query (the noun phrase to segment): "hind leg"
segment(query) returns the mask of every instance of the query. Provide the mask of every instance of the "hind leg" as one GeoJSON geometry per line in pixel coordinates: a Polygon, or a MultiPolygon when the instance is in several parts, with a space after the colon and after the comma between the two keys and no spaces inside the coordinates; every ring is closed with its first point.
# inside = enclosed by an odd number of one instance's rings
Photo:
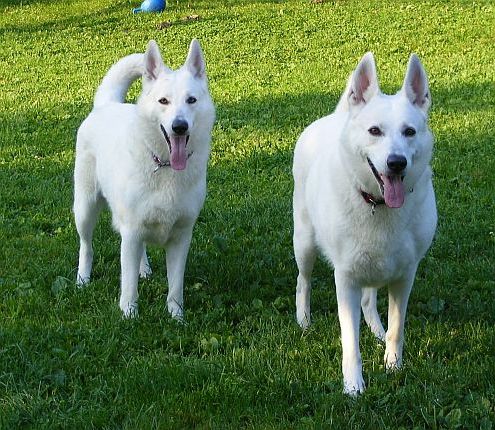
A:
{"type": "Polygon", "coordinates": [[[82,286],[90,281],[90,277],[92,268],[93,257],[92,238],[94,228],[96,224],[98,212],[97,205],[87,202],[85,207],[81,202],[75,210],[76,227],[80,238],[79,262],[76,282],[78,286],[82,286]]]}
{"type": "Polygon", "coordinates": [[[370,328],[372,332],[379,341],[385,341],[385,331],[382,324],[380,317],[377,311],[377,288],[363,288],[362,292],[361,307],[363,312],[364,318],[367,324],[370,328]]]}
{"type": "Polygon", "coordinates": [[[151,266],[148,259],[146,251],[146,247],[144,247],[143,252],[140,263],[139,270],[139,276],[144,279],[148,278],[152,275],[152,271],[151,266]]]}
{"type": "Polygon", "coordinates": [[[97,188],[97,183],[95,175],[95,165],[94,158],[84,154],[76,158],[74,177],[74,211],[76,228],[78,232],[80,239],[79,262],[76,282],[79,287],[89,282],[92,268],[93,256],[92,239],[93,231],[97,221],[98,215],[103,205],[103,199],[97,188]]]}
{"type": "Polygon", "coordinates": [[[316,246],[314,240],[314,232],[305,208],[298,204],[296,196],[294,194],[294,225],[293,244],[295,257],[299,273],[298,273],[296,289],[296,316],[298,324],[304,329],[309,327],[311,321],[310,314],[311,282],[311,275],[316,257],[316,246]]]}

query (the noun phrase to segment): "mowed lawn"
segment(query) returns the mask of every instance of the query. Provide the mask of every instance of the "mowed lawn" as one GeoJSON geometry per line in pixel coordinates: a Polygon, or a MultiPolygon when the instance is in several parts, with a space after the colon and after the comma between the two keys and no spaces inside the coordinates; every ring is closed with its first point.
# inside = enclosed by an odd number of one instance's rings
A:
{"type": "MultiPolygon", "coordinates": [[[[495,428],[495,7],[492,1],[314,1],[171,0],[164,14],[131,15],[138,2],[101,0],[0,0],[0,428],[215,429],[304,429],[495,428]],[[295,264],[292,251],[291,178],[292,152],[299,133],[312,121],[332,111],[351,72],[365,51],[375,53],[382,90],[392,93],[401,87],[409,54],[416,51],[428,72],[433,102],[430,124],[436,137],[433,167],[439,214],[438,232],[432,247],[420,266],[408,309],[403,370],[388,375],[383,368],[383,348],[363,325],[361,343],[367,392],[355,400],[342,395],[340,335],[332,270],[321,260],[314,271],[313,326],[303,333],[295,322],[295,264]],[[142,52],[150,38],[159,42],[165,62],[174,69],[182,64],[191,38],[199,38],[206,56],[210,87],[218,111],[208,175],[208,197],[194,232],[185,279],[186,325],[170,320],[165,309],[166,284],[163,249],[151,248],[152,279],[140,283],[140,316],[124,321],[118,307],[119,281],[119,237],[111,230],[109,214],[103,215],[95,233],[94,280],[84,290],[75,288],[78,242],[71,209],[75,132],[90,110],[95,89],[112,63],[129,53],[142,52]]],[[[386,321],[386,291],[380,295],[379,311],[386,321]]],[[[138,94],[139,85],[133,86],[131,99],[138,94]]]]}

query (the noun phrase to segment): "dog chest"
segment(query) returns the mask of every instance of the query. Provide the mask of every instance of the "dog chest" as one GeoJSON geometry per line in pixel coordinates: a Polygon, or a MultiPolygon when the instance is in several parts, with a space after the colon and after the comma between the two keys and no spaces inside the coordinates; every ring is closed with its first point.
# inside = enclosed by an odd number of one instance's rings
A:
{"type": "Polygon", "coordinates": [[[184,212],[181,208],[172,206],[164,206],[154,205],[151,207],[144,208],[142,215],[142,222],[141,222],[144,239],[148,242],[160,244],[166,242],[176,222],[184,217],[184,212]]]}
{"type": "Polygon", "coordinates": [[[412,267],[416,265],[410,252],[406,249],[398,249],[391,251],[384,249],[378,250],[373,247],[364,248],[359,246],[352,254],[348,254],[347,258],[343,259],[342,265],[347,273],[350,273],[352,277],[363,285],[380,287],[385,284],[401,278],[405,277],[412,267]]]}
{"type": "Polygon", "coordinates": [[[136,230],[146,242],[162,245],[167,241],[177,226],[185,225],[194,223],[204,202],[205,192],[201,186],[185,188],[175,183],[173,187],[160,187],[156,189],[148,187],[128,187],[123,199],[114,200],[112,206],[113,221],[115,228],[119,231],[123,228],[136,230]]]}
{"type": "Polygon", "coordinates": [[[380,286],[404,276],[411,268],[415,267],[419,259],[417,254],[415,240],[412,234],[407,231],[401,231],[391,227],[375,229],[371,226],[354,224],[350,225],[343,223],[338,226],[334,225],[316,235],[320,238],[319,243],[321,249],[327,258],[329,258],[334,266],[347,273],[353,278],[364,285],[373,286],[380,286]]]}
{"type": "Polygon", "coordinates": [[[167,241],[175,228],[191,224],[195,222],[204,201],[204,196],[199,195],[190,189],[188,193],[175,193],[172,195],[163,195],[149,202],[142,209],[142,224],[147,242],[163,243],[167,241]]]}

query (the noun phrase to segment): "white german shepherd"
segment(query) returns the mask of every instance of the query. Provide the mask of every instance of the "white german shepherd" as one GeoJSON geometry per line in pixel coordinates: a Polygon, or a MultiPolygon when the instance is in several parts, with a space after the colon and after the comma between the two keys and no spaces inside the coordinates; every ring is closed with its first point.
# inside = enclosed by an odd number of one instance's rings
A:
{"type": "Polygon", "coordinates": [[[151,274],[144,244],[151,243],[165,246],[167,273],[169,290],[167,299],[168,311],[177,319],[183,318],[183,280],[186,261],[194,225],[205,200],[207,163],[210,151],[211,133],[215,118],[215,110],[208,89],[204,58],[198,40],[192,40],[185,64],[174,72],[164,65],[157,44],[153,41],[149,42],[146,53],[129,55],[116,63],[106,75],[96,93],[93,110],[78,129],[76,146],[74,208],[76,225],[80,238],[79,265],[76,282],[81,286],[89,281],[93,261],[92,236],[98,214],[105,203],[110,207],[114,228],[121,234],[121,284],[120,307],[126,317],[137,313],[138,276],[145,277],[151,274]],[[125,104],[126,94],[132,82],[142,77],[142,92],[136,104],[125,104]]]}
{"type": "Polygon", "coordinates": [[[404,323],[408,299],[419,263],[431,244],[436,227],[437,217],[431,170],[429,164],[432,154],[433,137],[427,122],[427,114],[431,103],[427,76],[416,54],[411,55],[402,89],[393,96],[382,94],[379,88],[373,54],[366,53],[349,79],[347,87],[334,113],[311,124],[300,136],[295,149],[293,171],[295,186],[293,198],[294,230],[293,244],[298,268],[296,299],[298,323],[304,328],[310,324],[310,277],[318,248],[333,265],[337,296],[343,354],[342,365],[345,394],[356,395],[365,389],[359,345],[360,307],[374,335],[386,341],[385,358],[386,369],[401,367],[402,359],[404,323]],[[389,298],[388,329],[386,335],[376,308],[376,288],[388,285],[389,298]]]}

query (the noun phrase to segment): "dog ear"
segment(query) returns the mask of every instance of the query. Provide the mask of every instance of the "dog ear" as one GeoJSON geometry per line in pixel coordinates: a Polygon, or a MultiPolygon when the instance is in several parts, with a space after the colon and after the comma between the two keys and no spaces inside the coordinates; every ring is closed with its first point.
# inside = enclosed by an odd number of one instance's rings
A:
{"type": "Polygon", "coordinates": [[[413,53],[410,57],[403,85],[402,90],[411,103],[419,108],[424,112],[428,111],[431,104],[431,100],[429,90],[428,79],[424,68],[417,55],[413,53]]]}
{"type": "Polygon", "coordinates": [[[185,65],[194,77],[201,78],[205,76],[206,69],[204,57],[201,48],[199,41],[197,39],[193,39],[190,44],[188,55],[186,59],[185,65]]]}
{"type": "Polygon", "coordinates": [[[144,71],[143,75],[150,80],[156,80],[159,74],[162,70],[168,70],[164,64],[157,44],[154,40],[150,40],[148,44],[147,49],[144,55],[144,71]]]}
{"type": "Polygon", "coordinates": [[[368,51],[363,57],[352,74],[346,89],[347,93],[347,98],[351,106],[361,105],[366,103],[375,95],[379,92],[379,87],[374,58],[372,53],[368,51]]]}

